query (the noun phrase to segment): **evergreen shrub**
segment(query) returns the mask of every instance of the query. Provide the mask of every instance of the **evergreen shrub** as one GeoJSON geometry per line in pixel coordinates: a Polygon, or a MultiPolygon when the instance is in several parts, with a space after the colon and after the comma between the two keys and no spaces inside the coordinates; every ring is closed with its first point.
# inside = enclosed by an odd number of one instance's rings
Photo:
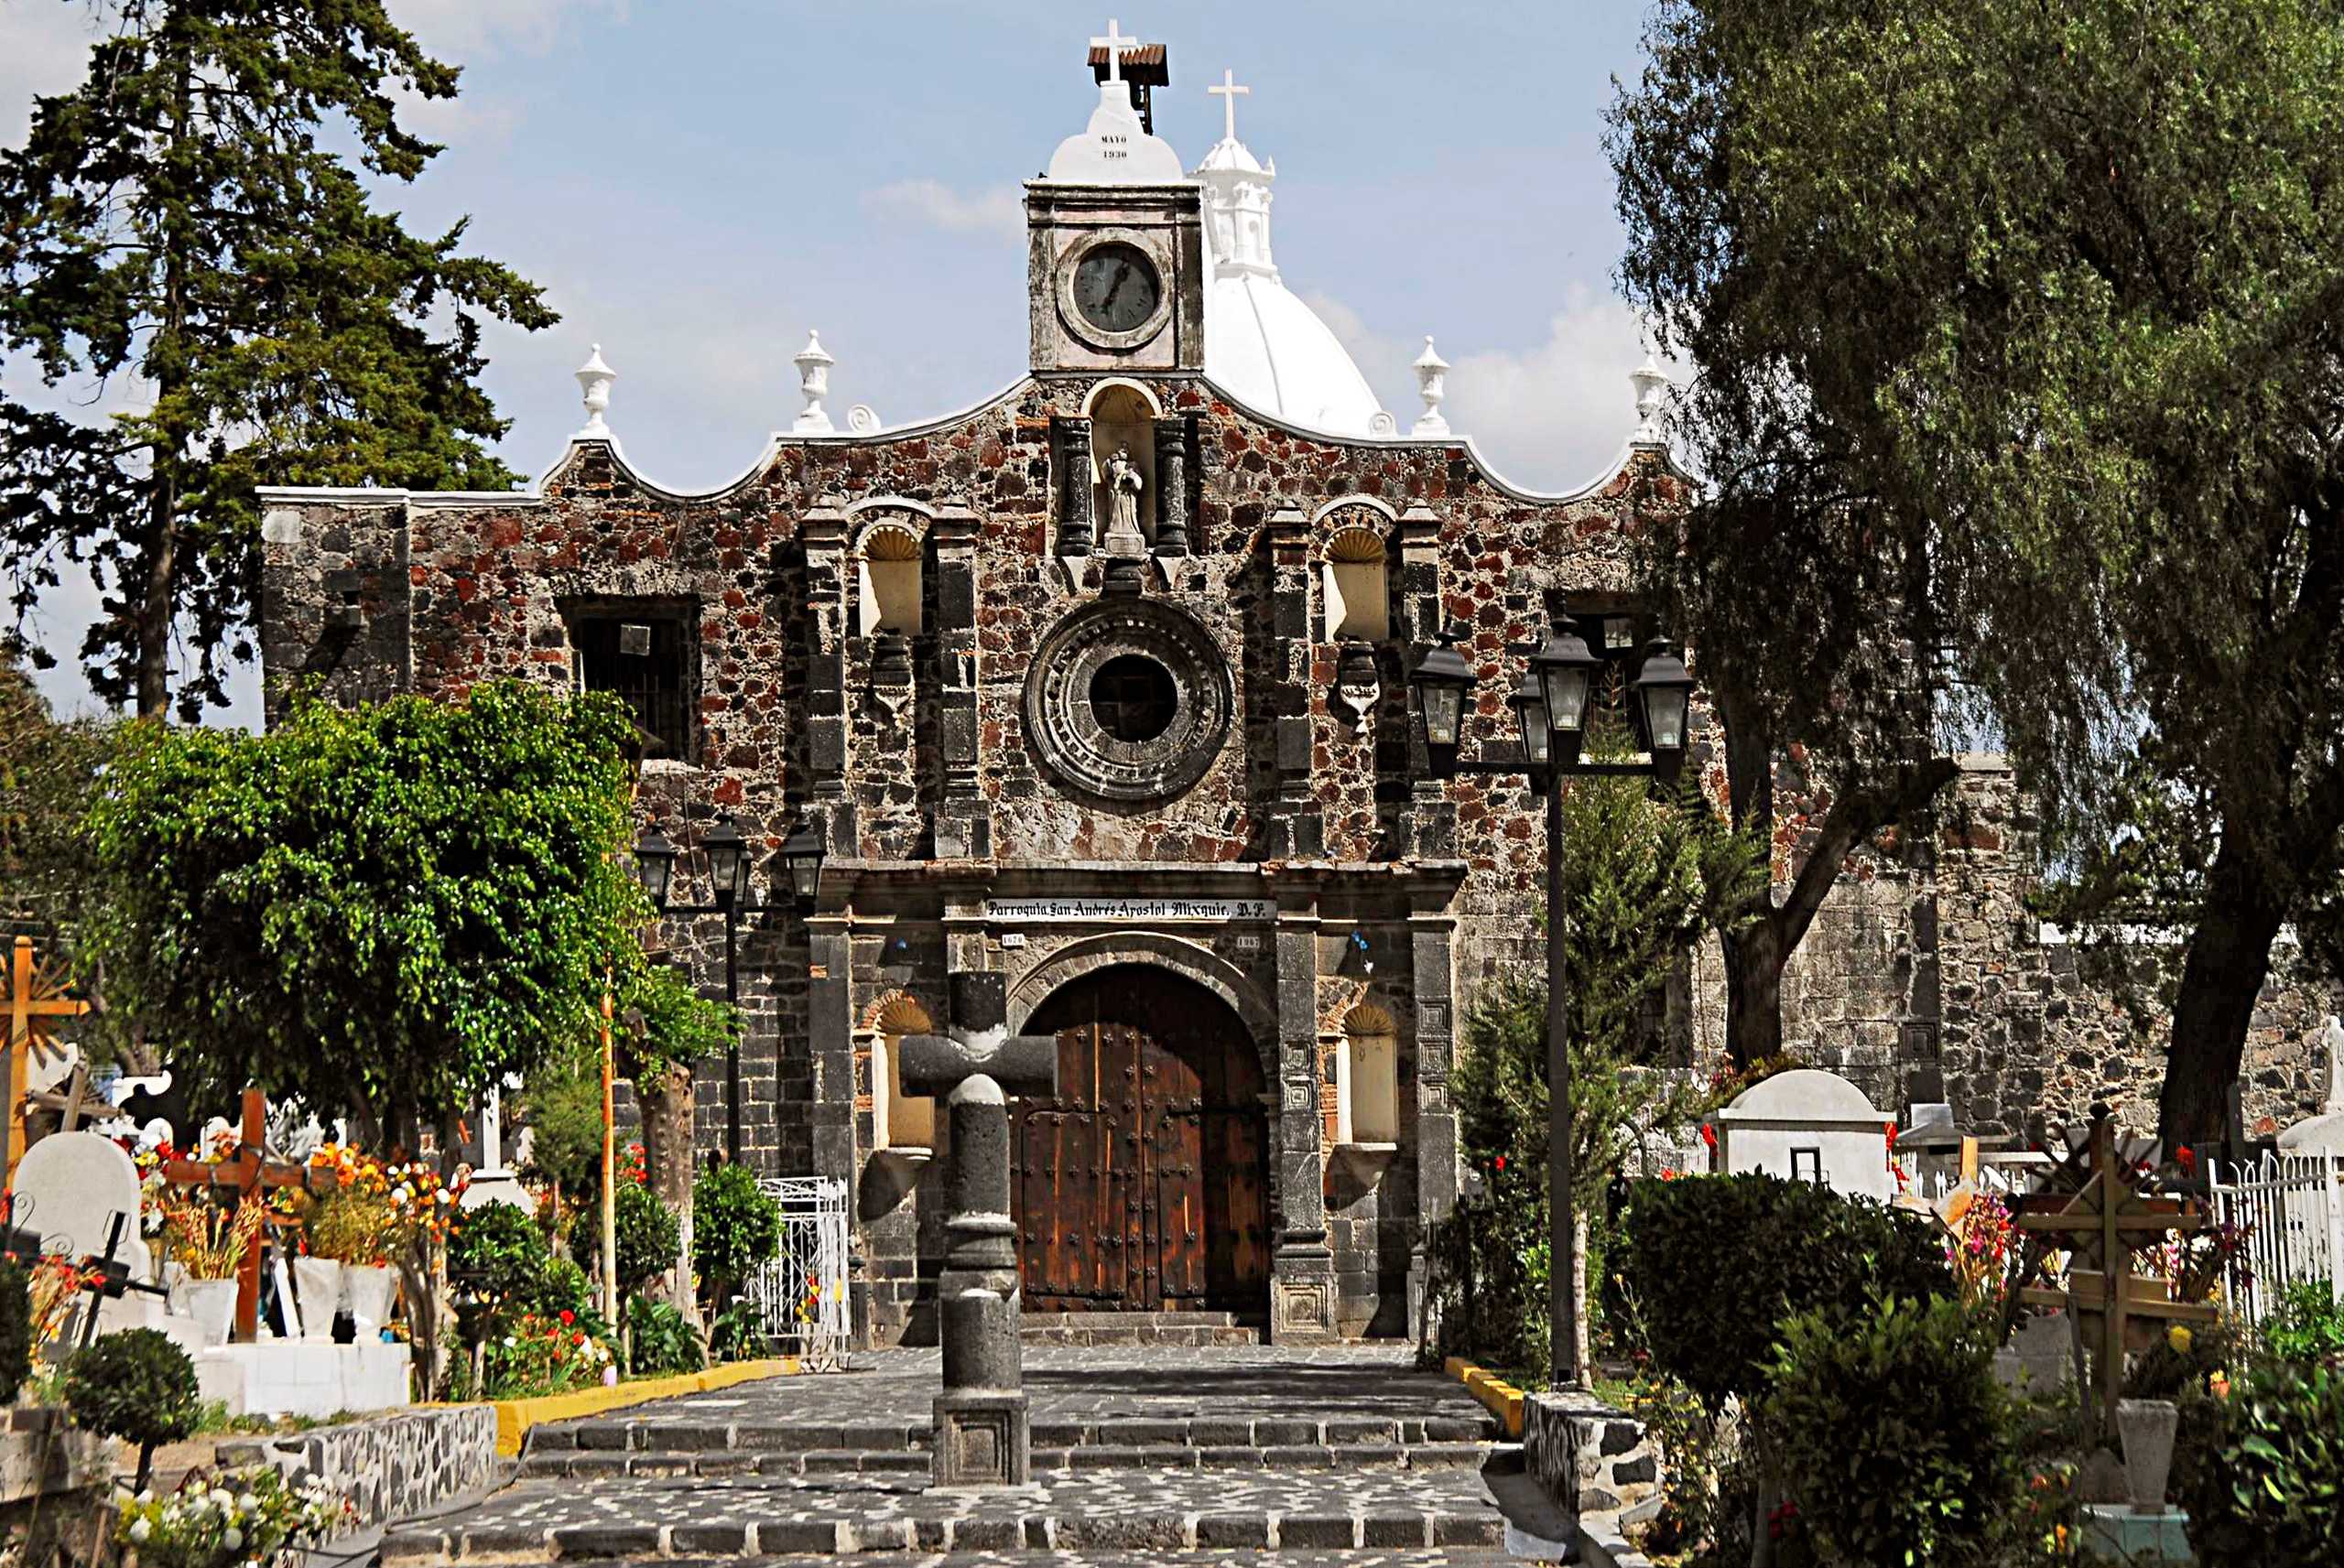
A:
{"type": "Polygon", "coordinates": [[[1852,1323],[1873,1297],[1920,1300],[1956,1293],[1940,1238],[1923,1217],[1837,1194],[1818,1184],[1755,1173],[1640,1181],[1633,1185],[1621,1266],[1648,1350],[1661,1370],[1687,1384],[1715,1412],[1733,1394],[1750,1399],[1761,1394],[1782,1320],[1805,1312],[1852,1323]]]}
{"type": "Polygon", "coordinates": [[[1836,1311],[1805,1311],[1780,1324],[1763,1414],[1798,1520],[1826,1563],[1952,1564],[1980,1559],[2013,1489],[2015,1462],[2002,1433],[2001,1396],[1991,1368],[1995,1338],[1959,1299],[1939,1297],[1924,1301],[1884,1299],[1852,1317],[1836,1311]]]}

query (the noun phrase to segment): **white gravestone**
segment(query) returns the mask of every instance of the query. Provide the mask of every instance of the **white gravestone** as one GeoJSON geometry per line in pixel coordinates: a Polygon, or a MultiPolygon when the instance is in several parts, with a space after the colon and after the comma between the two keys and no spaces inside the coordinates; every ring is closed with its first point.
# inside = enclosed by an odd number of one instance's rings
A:
{"type": "Polygon", "coordinates": [[[2282,1154],[2344,1153],[2344,1024],[2330,1014],[2320,1033],[2325,1054],[2327,1090],[2321,1112],[2281,1131],[2276,1141],[2282,1154]]]}
{"type": "Polygon", "coordinates": [[[1719,1168],[1727,1173],[1763,1172],[1781,1177],[1818,1182],[1843,1195],[1890,1202],[1896,1189],[1887,1163],[1887,1119],[1849,1081],[1818,1069],[1796,1069],[1772,1076],[1751,1087],[1716,1115],[1719,1168]]]}
{"type": "MultiPolygon", "coordinates": [[[[132,1279],[144,1281],[151,1278],[150,1254],[139,1236],[140,1183],[133,1159],[112,1141],[93,1133],[78,1131],[55,1133],[32,1145],[18,1165],[15,1191],[31,1206],[21,1220],[42,1237],[44,1250],[78,1259],[104,1255],[114,1217],[124,1216],[122,1234],[113,1256],[129,1265],[132,1279]]],[[[134,1292],[104,1305],[99,1321],[100,1333],[130,1326],[153,1326],[161,1306],[154,1297],[134,1292]]]]}

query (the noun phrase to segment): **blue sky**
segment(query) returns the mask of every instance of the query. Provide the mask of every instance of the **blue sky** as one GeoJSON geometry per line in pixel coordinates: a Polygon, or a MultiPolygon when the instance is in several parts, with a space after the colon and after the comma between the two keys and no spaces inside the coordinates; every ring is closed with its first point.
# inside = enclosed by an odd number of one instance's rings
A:
{"type": "MultiPolygon", "coordinates": [[[[619,373],[610,420],[635,464],[664,484],[699,489],[736,475],[799,406],[790,359],[813,327],[834,355],[831,408],[866,402],[895,424],[970,405],[1012,381],[1025,362],[1024,263],[1017,191],[1095,103],[1082,58],[1109,9],[1046,0],[803,4],[769,0],[389,0],[392,13],[466,72],[457,103],[421,106],[415,122],[449,146],[420,181],[385,198],[423,231],[471,215],[471,243],[543,284],[564,320],[542,334],[496,333],[485,383],[513,426],[500,450],[524,474],[541,471],[581,419],[571,373],[596,341],[619,373]]],[[[1418,409],[1406,367],[1429,332],[1453,367],[1447,414],[1510,479],[1544,488],[1572,486],[1602,467],[1633,424],[1626,377],[1639,352],[1634,323],[1612,287],[1621,239],[1600,138],[1613,77],[1634,72],[1643,6],[1634,0],[1525,4],[1119,2],[1123,32],[1169,45],[1173,86],[1157,96],[1156,128],[1191,166],[1221,134],[1221,103],[1203,91],[1228,68],[1254,91],[1239,103],[1239,135],[1278,168],[1274,241],[1285,280],[1326,316],[1404,427],[1418,409]]],[[[21,139],[33,95],[77,81],[91,22],[79,0],[0,0],[0,142],[21,139]]],[[[68,652],[94,610],[84,584],[42,606],[46,640],[68,652]]],[[[58,670],[46,686],[60,708],[88,704],[78,671],[58,670]]],[[[256,682],[247,674],[227,722],[252,721],[256,682]]]]}

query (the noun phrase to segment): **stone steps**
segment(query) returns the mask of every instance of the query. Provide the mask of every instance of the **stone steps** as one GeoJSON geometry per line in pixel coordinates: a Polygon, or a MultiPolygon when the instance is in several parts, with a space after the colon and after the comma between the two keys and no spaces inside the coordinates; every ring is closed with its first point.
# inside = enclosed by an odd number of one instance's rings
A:
{"type": "MultiPolygon", "coordinates": [[[[1164,1419],[1035,1420],[1030,1442],[1035,1452],[1101,1449],[1195,1450],[1372,1450],[1452,1445],[1478,1448],[1503,1437],[1497,1418],[1484,1414],[1415,1417],[1297,1412],[1278,1417],[1164,1419]]],[[[925,1454],[930,1441],[929,1422],[846,1423],[700,1421],[613,1416],[531,1429],[526,1454],[535,1460],[567,1451],[682,1454],[740,1451],[799,1455],[809,1454],[925,1454]]]]}
{"type": "MultiPolygon", "coordinates": [[[[1443,1443],[1249,1445],[1108,1444],[1032,1450],[1034,1473],[1069,1476],[1105,1469],[1160,1471],[1366,1468],[1449,1469],[1518,1463],[1518,1444],[1468,1442],[1443,1443]]],[[[925,1450],[888,1451],[846,1449],[667,1451],[550,1449],[526,1454],[519,1471],[524,1477],[601,1480],[619,1477],[886,1476],[927,1477],[931,1457],[925,1450]]]]}
{"type": "Polygon", "coordinates": [[[745,1559],[783,1553],[834,1555],[873,1552],[1135,1551],[1156,1552],[1496,1548],[1505,1541],[1505,1520],[1493,1506],[1465,1498],[1425,1507],[1378,1503],[1344,1510],[1320,1504],[1306,1510],[1253,1506],[1235,1498],[1227,1507],[1101,1511],[1086,1507],[1079,1495],[959,1513],[886,1518],[842,1510],[777,1518],[747,1499],[733,1515],[671,1523],[641,1519],[546,1524],[513,1522],[401,1529],[385,1535],[381,1547],[383,1568],[581,1560],[745,1559]]]}
{"type": "Polygon", "coordinates": [[[1152,1346],[1200,1347],[1258,1345],[1264,1342],[1264,1327],[1258,1316],[1224,1312],[1171,1312],[1026,1313],[1020,1319],[1020,1337],[1027,1345],[1090,1346],[1152,1346]]]}

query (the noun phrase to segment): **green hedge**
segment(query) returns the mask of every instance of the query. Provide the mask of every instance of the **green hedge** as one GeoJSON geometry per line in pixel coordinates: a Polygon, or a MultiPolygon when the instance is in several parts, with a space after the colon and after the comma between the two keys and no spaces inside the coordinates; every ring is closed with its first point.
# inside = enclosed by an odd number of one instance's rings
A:
{"type": "Polygon", "coordinates": [[[1781,1321],[1812,1311],[1851,1321],[1872,1298],[1921,1299],[1955,1293],[1941,1239],[1923,1217],[1839,1195],[1822,1186],[1760,1174],[1640,1181],[1633,1185],[1622,1270],[1646,1345],[1659,1368],[1690,1387],[1714,1412],[1732,1395],[1755,1396],[1762,1389],[1781,1321]]]}
{"type": "Polygon", "coordinates": [[[2252,1371],[2232,1392],[2219,1447],[2179,1498],[2190,1515],[2189,1536],[2200,1560],[2210,1568],[2274,1568],[2278,1564],[2344,1563],[2344,1372],[2326,1363],[2304,1366],[2274,1361],[2252,1371]]]}
{"type": "Polygon", "coordinates": [[[1824,1561],[1850,1563],[1948,1563],[1976,1560],[2014,1489],[2015,1464],[2002,1427],[2002,1400],[1991,1369],[1995,1340],[1958,1299],[1938,1296],[1926,1302],[1882,1300],[1851,1322],[1839,1313],[1807,1312],[1785,1320],[1768,1371],[1770,1385],[1763,1408],[1786,1489],[1824,1561]]]}

